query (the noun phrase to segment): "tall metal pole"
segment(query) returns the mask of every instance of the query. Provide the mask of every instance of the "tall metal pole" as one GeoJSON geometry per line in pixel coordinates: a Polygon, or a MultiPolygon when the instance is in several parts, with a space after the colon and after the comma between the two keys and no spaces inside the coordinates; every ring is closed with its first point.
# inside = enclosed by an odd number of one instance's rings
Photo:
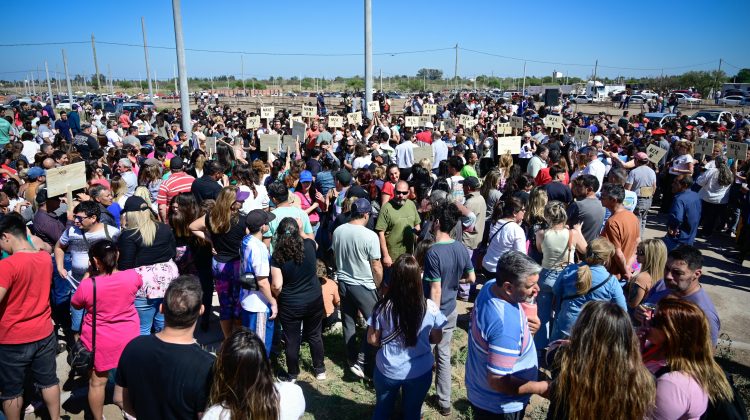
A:
{"type": "Polygon", "coordinates": [[[524,61],[523,72],[523,81],[522,96],[525,96],[526,76],[526,61],[524,61]]]}
{"type": "Polygon", "coordinates": [[[91,39],[93,56],[95,68],[96,76],[96,84],[97,90],[101,90],[101,84],[99,68],[97,58],[95,43],[95,39],[94,34],[92,34],[91,39]]]}
{"type": "Polygon", "coordinates": [[[32,94],[35,95],[36,95],[36,87],[34,77],[34,72],[30,73],[31,89],[32,94]]]}
{"type": "Polygon", "coordinates": [[[149,65],[147,42],[146,32],[145,25],[145,20],[143,16],[141,19],[143,40],[144,46],[144,53],[145,59],[147,80],[148,86],[149,96],[149,100],[153,101],[153,93],[151,75],[149,65]]]}
{"type": "Polygon", "coordinates": [[[62,52],[64,68],[67,85],[68,96],[69,100],[69,104],[71,105],[71,109],[72,109],[73,99],[73,93],[69,75],[68,68],[67,57],[64,49],[62,49],[62,52]]]}
{"type": "MultiPolygon", "coordinates": [[[[364,36],[365,48],[365,94],[366,102],[372,101],[373,94],[372,93],[373,86],[372,63],[372,7],[371,0],[364,0],[364,24],[365,32],[364,36]]],[[[365,107],[366,115],[370,118],[372,117],[365,107]]]]}
{"type": "Polygon", "coordinates": [[[594,97],[598,97],[598,91],[596,86],[596,82],[598,66],[598,58],[595,62],[595,65],[593,79],[593,87],[592,87],[594,95],[592,96],[594,97]]]}
{"type": "Polygon", "coordinates": [[[49,75],[48,65],[46,61],[45,62],[45,70],[47,82],[47,87],[49,98],[49,102],[51,106],[52,110],[53,109],[55,108],[54,103],[54,99],[53,97],[51,83],[49,75]]]}
{"type": "Polygon", "coordinates": [[[244,55],[241,55],[241,73],[242,83],[243,95],[245,95],[246,97],[245,86],[244,67],[244,55]]]}
{"type": "Polygon", "coordinates": [[[713,88],[714,92],[714,97],[716,97],[717,88],[719,75],[721,71],[722,61],[724,61],[720,58],[719,62],[719,66],[717,71],[716,74],[713,88]]]}
{"type": "Polygon", "coordinates": [[[114,93],[113,84],[111,73],[111,69],[109,64],[107,64],[108,77],[109,81],[109,89],[110,93],[114,93]]]}
{"type": "Polygon", "coordinates": [[[156,94],[158,95],[159,88],[158,85],[158,76],[156,72],[156,70],[153,71],[153,75],[155,90],[156,94]]]}
{"type": "Polygon", "coordinates": [[[179,92],[181,110],[182,130],[189,134],[192,130],[188,92],[188,79],[185,61],[185,55],[180,0],[172,0],[173,15],[176,50],[179,79],[180,94],[179,92]]]}
{"type": "Polygon", "coordinates": [[[458,90],[458,59],[459,61],[458,54],[458,48],[459,48],[458,44],[456,44],[455,49],[455,55],[454,76],[454,88],[458,90]]]}
{"type": "Polygon", "coordinates": [[[382,93],[383,89],[383,82],[382,73],[382,69],[380,69],[380,90],[382,93]]]}

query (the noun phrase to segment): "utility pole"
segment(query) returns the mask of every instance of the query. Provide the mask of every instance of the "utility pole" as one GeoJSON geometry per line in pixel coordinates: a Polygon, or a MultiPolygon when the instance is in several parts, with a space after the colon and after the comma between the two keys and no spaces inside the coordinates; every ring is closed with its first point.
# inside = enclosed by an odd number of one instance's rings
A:
{"type": "Polygon", "coordinates": [[[69,101],[72,109],[73,99],[72,88],[69,75],[68,68],[67,57],[64,49],[62,49],[62,52],[64,68],[66,78],[69,101]]]}
{"type": "MultiPolygon", "coordinates": [[[[153,78],[155,87],[155,91],[158,96],[159,87],[158,86],[158,77],[155,69],[153,72],[153,78]]],[[[153,101],[153,98],[150,99],[153,101]]]]}
{"type": "Polygon", "coordinates": [[[243,95],[246,95],[245,88],[244,66],[244,57],[245,56],[241,55],[241,73],[242,83],[243,95]]]}
{"type": "Polygon", "coordinates": [[[598,91],[596,88],[596,82],[598,66],[598,58],[595,62],[595,65],[593,79],[593,92],[595,93],[594,97],[598,97],[598,91]]]}
{"type": "MultiPolygon", "coordinates": [[[[364,0],[364,24],[365,32],[364,36],[365,50],[365,96],[366,102],[371,102],[373,97],[372,90],[373,86],[372,63],[372,7],[371,0],[364,0]]],[[[365,107],[364,111],[368,118],[372,117],[365,107]]]]}
{"type": "Polygon", "coordinates": [[[714,94],[714,98],[716,98],[716,97],[718,82],[719,75],[721,71],[722,61],[723,61],[720,57],[719,64],[715,77],[714,86],[713,85],[714,94]]]}
{"type": "Polygon", "coordinates": [[[47,87],[49,98],[49,102],[51,106],[52,109],[54,109],[54,100],[52,92],[51,84],[49,74],[48,65],[46,61],[45,62],[45,70],[47,82],[47,87]]]}
{"type": "Polygon", "coordinates": [[[186,69],[184,44],[182,24],[180,0],[172,0],[174,28],[176,47],[177,62],[179,78],[180,94],[179,93],[181,109],[182,130],[190,135],[192,129],[188,93],[188,78],[186,69]]]}
{"type": "Polygon", "coordinates": [[[107,64],[108,77],[109,81],[109,89],[110,93],[113,93],[114,91],[112,78],[111,73],[111,69],[109,64],[107,64]]]}
{"type": "Polygon", "coordinates": [[[524,60],[523,73],[523,79],[522,96],[525,97],[526,93],[525,94],[526,78],[526,66],[527,62],[525,61],[524,60]]]}
{"type": "Polygon", "coordinates": [[[146,68],[147,79],[149,96],[149,100],[153,101],[153,93],[151,75],[149,65],[147,42],[146,32],[145,25],[145,20],[143,16],[141,19],[143,40],[144,46],[144,52],[146,68]]]}
{"type": "Polygon", "coordinates": [[[454,77],[454,87],[457,91],[458,89],[458,59],[459,61],[458,55],[459,47],[457,43],[455,46],[455,56],[454,77]]]}
{"type": "Polygon", "coordinates": [[[92,49],[95,68],[96,76],[96,84],[97,90],[101,90],[101,84],[99,68],[98,64],[96,51],[95,44],[95,38],[93,33],[92,32],[91,39],[92,49]]]}
{"type": "Polygon", "coordinates": [[[382,73],[382,69],[380,69],[380,90],[382,93],[383,89],[383,82],[382,73]]]}
{"type": "Polygon", "coordinates": [[[426,86],[426,76],[423,72],[423,91],[425,92],[427,91],[426,86]]]}

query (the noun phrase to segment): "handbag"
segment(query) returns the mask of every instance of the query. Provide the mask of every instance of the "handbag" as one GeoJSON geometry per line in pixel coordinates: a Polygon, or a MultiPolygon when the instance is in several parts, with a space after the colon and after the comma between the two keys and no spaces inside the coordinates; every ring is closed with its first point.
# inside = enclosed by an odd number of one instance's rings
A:
{"type": "Polygon", "coordinates": [[[94,368],[94,364],[96,345],[96,316],[97,312],[96,305],[96,284],[95,277],[92,277],[93,293],[92,329],[92,347],[91,352],[86,348],[80,338],[78,339],[70,350],[67,356],[67,361],[70,366],[72,374],[76,376],[84,376],[88,375],[89,371],[94,368]]]}

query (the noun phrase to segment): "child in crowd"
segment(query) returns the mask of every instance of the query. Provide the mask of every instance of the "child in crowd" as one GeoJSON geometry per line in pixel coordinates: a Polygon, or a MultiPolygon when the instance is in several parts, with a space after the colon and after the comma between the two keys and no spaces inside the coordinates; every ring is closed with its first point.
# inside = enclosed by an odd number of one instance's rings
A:
{"type": "Polygon", "coordinates": [[[338,290],[338,284],[328,277],[328,269],[325,264],[321,259],[317,259],[317,275],[320,281],[322,288],[325,312],[325,317],[323,321],[323,331],[331,330],[332,329],[336,330],[341,328],[341,321],[339,315],[340,296],[338,290]]]}

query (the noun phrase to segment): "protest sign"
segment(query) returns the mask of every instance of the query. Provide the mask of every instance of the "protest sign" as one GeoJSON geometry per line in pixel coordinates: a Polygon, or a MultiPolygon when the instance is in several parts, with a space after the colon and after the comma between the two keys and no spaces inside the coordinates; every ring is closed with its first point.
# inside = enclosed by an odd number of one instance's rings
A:
{"type": "Polygon", "coordinates": [[[433,159],[433,151],[431,145],[425,145],[427,146],[415,147],[413,150],[413,154],[414,162],[417,163],[424,159],[429,159],[431,163],[433,159]]]}
{"type": "Polygon", "coordinates": [[[302,108],[302,117],[309,117],[311,118],[316,116],[317,114],[317,108],[318,107],[314,106],[303,105],[302,108]]]}
{"type": "Polygon", "coordinates": [[[362,115],[361,111],[356,111],[358,112],[348,113],[347,116],[347,120],[349,124],[353,124],[360,125],[362,124],[362,115]]]}
{"type": "Polygon", "coordinates": [[[726,157],[740,161],[746,161],[747,157],[748,144],[739,142],[726,142],[726,157]]]}
{"type": "Polygon", "coordinates": [[[510,123],[497,122],[496,127],[496,131],[498,135],[506,135],[511,133],[511,128],[510,123]]]}
{"type": "Polygon", "coordinates": [[[328,117],[328,125],[329,127],[338,128],[343,127],[343,117],[339,116],[334,116],[332,115],[328,117]]]}
{"type": "Polygon", "coordinates": [[[65,194],[68,191],[72,191],[87,187],[85,168],[85,162],[78,162],[72,164],[47,170],[46,175],[47,193],[48,197],[54,197],[65,194]]]}
{"type": "Polygon", "coordinates": [[[511,116],[510,119],[510,124],[511,128],[519,129],[519,130],[523,129],[523,117],[511,116]]]}
{"type": "Polygon", "coordinates": [[[436,104],[424,104],[423,107],[423,115],[430,115],[428,116],[435,115],[437,112],[437,108],[436,104]]]}
{"type": "Polygon", "coordinates": [[[297,121],[293,122],[292,131],[292,137],[293,137],[300,142],[304,140],[306,135],[306,125],[302,122],[295,122],[297,121]]]}
{"type": "Polygon", "coordinates": [[[246,128],[250,130],[251,129],[256,129],[260,127],[260,117],[258,116],[251,116],[246,118],[246,128]]]}
{"type": "Polygon", "coordinates": [[[463,124],[465,129],[471,129],[475,127],[478,123],[478,119],[469,119],[463,124]]]}
{"type": "Polygon", "coordinates": [[[547,115],[543,120],[545,127],[552,128],[557,128],[562,129],[564,128],[563,124],[563,120],[562,116],[554,115],[547,115]]]}
{"type": "Polygon", "coordinates": [[[405,117],[405,127],[410,128],[418,127],[419,123],[419,117],[415,116],[409,116],[405,117]]]}
{"type": "Polygon", "coordinates": [[[575,132],[574,138],[577,145],[582,146],[587,145],[590,137],[591,131],[589,128],[576,127],[575,132]]]}
{"type": "Polygon", "coordinates": [[[263,134],[259,136],[260,144],[260,150],[264,152],[274,151],[279,149],[280,145],[280,135],[276,134],[263,134]]]}
{"type": "Polygon", "coordinates": [[[445,123],[444,121],[440,121],[438,130],[441,132],[445,132],[446,128],[445,127],[445,123]]]}
{"type": "Polygon", "coordinates": [[[649,159],[652,163],[657,164],[668,151],[660,147],[652,144],[653,145],[649,145],[646,151],[649,159]]]}
{"type": "Polygon", "coordinates": [[[292,127],[294,122],[297,122],[304,123],[303,118],[303,117],[299,115],[297,116],[291,116],[290,119],[290,127],[292,127]]]}
{"type": "Polygon", "coordinates": [[[419,117],[419,126],[421,127],[425,127],[427,123],[432,123],[432,119],[431,116],[428,116],[424,115],[419,117]]]}
{"type": "Polygon", "coordinates": [[[503,155],[507,153],[514,154],[519,154],[521,145],[521,136],[508,136],[506,137],[502,137],[496,138],[497,145],[498,155],[503,155]]]}
{"type": "Polygon", "coordinates": [[[380,105],[378,101],[370,101],[368,102],[367,103],[367,109],[368,113],[372,113],[379,112],[380,110],[380,105]]]}
{"type": "Polygon", "coordinates": [[[459,115],[459,124],[465,127],[466,129],[468,122],[472,120],[471,116],[462,114],[463,115],[459,115]]]}
{"type": "Polygon", "coordinates": [[[714,145],[714,140],[708,139],[702,139],[698,138],[695,143],[695,154],[711,155],[713,151],[714,145]]]}
{"type": "Polygon", "coordinates": [[[260,108],[260,117],[268,120],[274,118],[275,113],[274,108],[273,106],[264,106],[260,108]]]}
{"type": "Polygon", "coordinates": [[[281,144],[283,149],[285,149],[289,152],[295,151],[296,150],[297,140],[293,135],[284,135],[281,140],[281,144]]]}
{"type": "Polygon", "coordinates": [[[206,152],[207,157],[210,159],[216,151],[216,137],[210,136],[206,138],[205,146],[206,152]]]}

